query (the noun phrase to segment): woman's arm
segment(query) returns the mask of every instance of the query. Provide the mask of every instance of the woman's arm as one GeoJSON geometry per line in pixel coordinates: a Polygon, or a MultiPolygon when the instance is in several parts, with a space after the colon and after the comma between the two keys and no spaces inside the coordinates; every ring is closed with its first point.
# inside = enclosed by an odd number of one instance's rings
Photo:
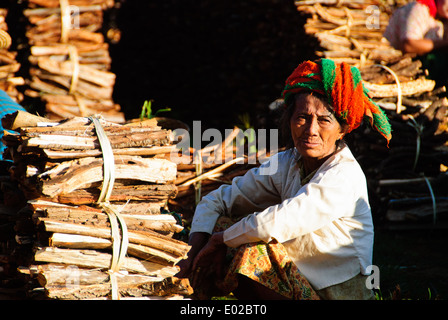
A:
{"type": "MultiPolygon", "coordinates": [[[[193,262],[197,255],[204,247],[208,243],[216,222],[220,215],[229,216],[243,216],[254,212],[262,210],[274,203],[279,202],[280,196],[273,182],[274,176],[280,172],[278,170],[271,175],[265,174],[269,163],[265,163],[259,168],[255,168],[247,172],[244,176],[235,178],[231,185],[224,185],[204,197],[197,207],[193,219],[189,242],[191,248],[188,254],[188,258],[179,262],[178,265],[181,269],[177,276],[180,277],[188,277],[193,271],[193,262]]],[[[210,239],[216,240],[216,236],[210,239]]]]}
{"type": "Polygon", "coordinates": [[[236,247],[246,243],[262,241],[266,243],[274,239],[282,243],[313,232],[342,217],[352,217],[357,214],[371,212],[366,193],[365,179],[360,171],[351,166],[347,166],[343,171],[329,172],[302,187],[296,195],[289,199],[285,199],[282,203],[270,207],[261,212],[245,217],[224,232],[224,240],[227,246],[236,247]]]}
{"type": "Polygon", "coordinates": [[[402,45],[402,50],[408,53],[416,53],[419,55],[423,55],[428,53],[436,49],[448,48],[448,40],[440,40],[420,39],[405,39],[402,45]]]}
{"type": "Polygon", "coordinates": [[[254,168],[250,170],[243,176],[234,178],[231,185],[224,185],[204,197],[196,208],[192,223],[191,233],[198,232],[205,232],[211,234],[219,216],[229,216],[233,218],[242,217],[255,212],[261,211],[270,206],[280,201],[281,197],[280,192],[277,188],[282,175],[284,170],[289,168],[290,162],[281,160],[279,155],[275,155],[272,159],[258,168],[254,168]],[[276,170],[270,174],[265,174],[269,165],[272,161],[276,161],[276,170]]]}

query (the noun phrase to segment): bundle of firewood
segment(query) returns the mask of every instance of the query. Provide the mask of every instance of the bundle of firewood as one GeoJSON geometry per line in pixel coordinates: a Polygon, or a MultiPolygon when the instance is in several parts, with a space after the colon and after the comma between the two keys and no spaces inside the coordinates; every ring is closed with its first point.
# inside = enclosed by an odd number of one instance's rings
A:
{"type": "Polygon", "coordinates": [[[374,99],[387,113],[392,125],[393,137],[388,148],[385,144],[384,140],[367,126],[353,133],[351,139],[352,148],[366,173],[372,194],[371,201],[381,219],[391,221],[436,221],[446,216],[446,199],[447,181],[446,177],[448,132],[447,125],[447,111],[448,101],[443,96],[446,90],[445,86],[436,88],[436,84],[422,68],[422,64],[416,55],[403,53],[393,48],[383,36],[389,20],[395,9],[409,1],[390,1],[386,2],[374,0],[344,1],[336,0],[307,0],[295,2],[297,10],[309,16],[304,27],[306,33],[316,37],[320,46],[316,51],[317,56],[329,58],[339,62],[344,61],[359,68],[365,85],[374,99]],[[418,210],[409,211],[419,204],[418,210]]]}
{"type": "Polygon", "coordinates": [[[340,62],[344,61],[357,66],[373,65],[377,61],[383,61],[387,62],[401,56],[401,52],[391,47],[387,41],[382,36],[388,24],[389,18],[395,7],[376,0],[343,1],[321,0],[295,1],[298,11],[310,15],[304,27],[307,34],[315,35],[321,47],[317,52],[318,55],[340,62]]]}
{"type": "Polygon", "coordinates": [[[164,210],[168,200],[176,196],[176,164],[166,159],[165,155],[173,149],[171,131],[160,128],[154,120],[117,124],[98,118],[77,117],[60,121],[54,121],[18,112],[3,118],[4,127],[18,132],[4,137],[8,153],[13,161],[10,171],[12,177],[18,184],[29,204],[21,212],[22,218],[16,227],[17,241],[26,243],[33,242],[35,251],[30,260],[21,270],[40,284],[34,290],[44,289],[46,297],[56,299],[86,299],[114,297],[171,297],[192,294],[188,280],[173,277],[179,271],[175,264],[185,257],[190,246],[172,236],[184,230],[175,217],[164,210]]]}
{"type": "Polygon", "coordinates": [[[266,160],[269,156],[269,152],[276,152],[279,150],[265,150],[267,149],[254,150],[255,145],[251,148],[243,133],[242,129],[236,127],[222,141],[198,149],[190,148],[185,152],[178,146],[176,151],[180,149],[178,158],[173,159],[177,164],[177,178],[175,182],[178,192],[175,198],[169,200],[170,207],[181,212],[186,220],[186,224],[189,225],[196,206],[203,196],[225,184],[231,184],[234,177],[241,176],[245,174],[250,169],[260,165],[260,160],[266,160]]]}
{"type": "Polygon", "coordinates": [[[299,11],[310,15],[304,27],[306,33],[314,35],[317,39],[321,48],[317,48],[316,55],[332,59],[339,63],[343,61],[360,68],[366,86],[372,93],[373,97],[389,97],[398,95],[397,81],[401,83],[401,95],[412,95],[430,91],[434,88],[435,84],[432,80],[426,79],[421,62],[415,59],[415,55],[405,54],[393,48],[383,36],[385,30],[392,13],[403,2],[397,2],[389,5],[376,0],[350,1],[339,1],[308,0],[295,2],[299,11]]]}
{"type": "Polygon", "coordinates": [[[109,0],[88,1],[84,0],[54,0],[50,1],[34,0],[28,0],[29,9],[24,10],[24,14],[28,19],[30,24],[26,33],[30,46],[30,55],[29,60],[32,65],[30,72],[29,88],[25,93],[31,97],[39,97],[45,104],[46,116],[51,119],[60,120],[75,116],[89,116],[93,114],[100,114],[109,121],[120,123],[124,122],[124,115],[120,110],[120,106],[113,102],[112,96],[116,75],[110,71],[111,59],[109,54],[108,45],[104,40],[104,36],[98,31],[102,28],[103,16],[103,10],[113,5],[113,1],[109,0]]]}
{"type": "Polygon", "coordinates": [[[18,91],[16,87],[24,84],[24,79],[15,75],[19,71],[21,64],[16,60],[17,52],[9,50],[12,44],[12,39],[8,32],[8,27],[6,23],[6,17],[9,10],[0,7],[0,89],[6,92],[14,101],[19,102],[23,101],[23,94],[18,91]]]}

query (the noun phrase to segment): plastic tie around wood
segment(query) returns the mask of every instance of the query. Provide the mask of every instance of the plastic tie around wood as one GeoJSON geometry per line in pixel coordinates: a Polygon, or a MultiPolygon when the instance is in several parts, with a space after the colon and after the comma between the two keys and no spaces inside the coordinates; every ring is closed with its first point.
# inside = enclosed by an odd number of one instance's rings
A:
{"type": "Polygon", "coordinates": [[[109,199],[112,192],[115,178],[115,163],[112,148],[109,140],[98,118],[92,116],[89,118],[95,126],[95,130],[101,147],[103,159],[103,182],[100,195],[97,202],[99,206],[103,209],[108,216],[111,227],[112,249],[112,259],[109,272],[111,284],[111,292],[113,300],[119,300],[119,295],[117,277],[121,267],[124,262],[128,247],[129,242],[127,226],[120,213],[111,206],[110,207],[109,199]]]}

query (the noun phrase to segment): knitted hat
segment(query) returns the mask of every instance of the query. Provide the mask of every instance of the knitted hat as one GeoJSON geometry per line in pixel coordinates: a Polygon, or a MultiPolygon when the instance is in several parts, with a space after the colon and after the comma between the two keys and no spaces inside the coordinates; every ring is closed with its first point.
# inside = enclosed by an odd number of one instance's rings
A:
{"type": "Polygon", "coordinates": [[[333,60],[327,59],[320,59],[315,62],[307,61],[301,63],[287,79],[282,94],[286,104],[288,104],[293,95],[299,92],[306,91],[311,91],[319,93],[326,97],[329,103],[332,107],[337,118],[347,123],[349,132],[359,127],[365,117],[369,118],[371,126],[375,129],[389,142],[391,138],[391,127],[388,118],[382,110],[368,95],[368,90],[363,86],[360,71],[355,67],[343,62],[337,65],[333,60]]]}

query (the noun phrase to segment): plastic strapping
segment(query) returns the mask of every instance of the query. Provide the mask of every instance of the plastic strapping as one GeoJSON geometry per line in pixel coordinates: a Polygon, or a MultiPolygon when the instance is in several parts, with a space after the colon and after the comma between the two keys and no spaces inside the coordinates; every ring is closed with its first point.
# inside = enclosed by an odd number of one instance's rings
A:
{"type": "Polygon", "coordinates": [[[79,57],[78,52],[75,46],[71,45],[69,47],[69,58],[72,63],[73,67],[73,70],[70,84],[69,93],[70,94],[74,94],[78,83],[79,77],[80,66],[79,63],[79,57]]]}
{"type": "Polygon", "coordinates": [[[100,195],[97,202],[100,203],[109,201],[110,195],[112,191],[115,178],[115,167],[113,151],[108,138],[98,118],[94,117],[89,117],[94,124],[96,132],[100,145],[102,151],[103,159],[103,183],[100,195]]]}
{"type": "Polygon", "coordinates": [[[63,43],[67,43],[68,41],[69,32],[70,28],[71,20],[70,13],[70,9],[68,0],[59,0],[60,7],[61,23],[61,42],[63,43]]]}
{"type": "Polygon", "coordinates": [[[126,224],[120,213],[110,206],[109,199],[112,192],[115,178],[115,167],[113,151],[108,138],[98,118],[94,117],[89,117],[93,123],[98,137],[103,156],[103,182],[101,192],[97,202],[108,215],[111,226],[112,250],[112,259],[109,272],[112,290],[112,299],[115,300],[119,299],[119,296],[117,280],[117,275],[125,259],[129,242],[127,228],[126,224]]]}
{"type": "Polygon", "coordinates": [[[108,216],[111,223],[112,236],[113,250],[112,261],[111,266],[109,272],[111,284],[112,300],[118,300],[119,298],[117,279],[116,277],[119,272],[121,267],[124,262],[128,247],[129,242],[127,228],[126,224],[124,220],[120,214],[110,206],[108,202],[100,204],[108,216]],[[121,228],[121,238],[119,231],[121,228]]]}
{"type": "Polygon", "coordinates": [[[433,213],[433,224],[435,225],[437,218],[437,208],[436,199],[434,194],[433,189],[429,180],[427,177],[424,177],[425,180],[427,185],[432,199],[433,213]]]}
{"type": "Polygon", "coordinates": [[[375,64],[374,66],[380,67],[384,69],[390,73],[393,77],[397,85],[397,98],[396,111],[399,115],[401,113],[402,109],[402,92],[401,85],[399,79],[397,75],[393,70],[386,66],[379,64],[375,64]]]}

